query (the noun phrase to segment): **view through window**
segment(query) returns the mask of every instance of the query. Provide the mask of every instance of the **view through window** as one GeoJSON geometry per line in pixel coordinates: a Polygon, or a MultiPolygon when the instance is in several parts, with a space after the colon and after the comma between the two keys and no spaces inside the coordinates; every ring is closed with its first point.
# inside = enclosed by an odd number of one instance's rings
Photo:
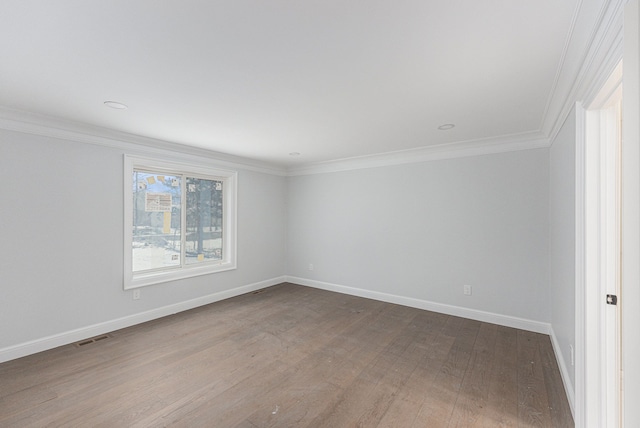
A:
{"type": "MultiPolygon", "coordinates": [[[[235,243],[227,241],[235,239],[235,233],[226,229],[235,227],[232,220],[235,195],[227,195],[227,191],[234,193],[234,173],[228,173],[217,176],[191,173],[164,168],[151,168],[143,166],[137,166],[131,161],[130,186],[131,208],[127,214],[131,220],[130,257],[131,282],[146,275],[150,278],[162,273],[177,270],[187,270],[191,267],[224,265],[229,268],[236,267],[232,249],[235,243]]],[[[162,282],[150,280],[144,282],[162,282]]]]}

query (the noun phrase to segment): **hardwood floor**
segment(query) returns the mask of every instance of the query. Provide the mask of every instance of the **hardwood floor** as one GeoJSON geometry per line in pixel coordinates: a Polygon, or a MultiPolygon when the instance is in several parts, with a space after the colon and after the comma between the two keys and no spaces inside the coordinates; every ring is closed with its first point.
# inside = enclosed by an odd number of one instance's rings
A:
{"type": "Polygon", "coordinates": [[[568,427],[574,426],[549,338],[541,334],[290,284],[280,285],[111,333],[111,337],[81,346],[70,345],[0,364],[0,427],[158,427],[162,426],[207,427],[568,427]]]}

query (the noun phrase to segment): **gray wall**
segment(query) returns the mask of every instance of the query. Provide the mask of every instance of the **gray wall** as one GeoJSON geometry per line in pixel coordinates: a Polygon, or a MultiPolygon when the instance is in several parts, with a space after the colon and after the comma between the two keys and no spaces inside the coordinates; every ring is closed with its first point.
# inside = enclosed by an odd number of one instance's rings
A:
{"type": "Polygon", "coordinates": [[[183,302],[286,275],[547,323],[553,318],[549,304],[549,149],[539,149],[288,178],[241,169],[239,173],[238,270],[145,287],[140,300],[132,301],[131,292],[122,291],[123,247],[123,154],[125,150],[0,130],[0,179],[5,183],[0,208],[4,245],[0,246],[3,297],[0,301],[0,349],[183,302]],[[473,296],[463,296],[463,284],[473,285],[473,296]]]}
{"type": "Polygon", "coordinates": [[[283,276],[285,272],[285,250],[286,178],[239,169],[238,186],[238,270],[145,287],[140,300],[132,301],[131,291],[123,292],[123,150],[0,130],[0,181],[2,185],[0,209],[0,289],[0,349],[193,299],[242,286],[283,276]]]}
{"type": "Polygon", "coordinates": [[[548,323],[552,314],[548,305],[548,149],[536,149],[506,153],[305,176],[290,177],[288,181],[288,274],[296,277],[484,311],[548,323]],[[473,285],[472,297],[463,295],[463,284],[473,285]],[[307,270],[309,263],[314,265],[314,271],[307,270]]]}
{"type": "Polygon", "coordinates": [[[571,362],[570,345],[575,347],[575,193],[576,115],[573,109],[550,148],[549,236],[550,256],[550,288],[549,297],[552,307],[551,324],[558,342],[560,354],[572,383],[575,386],[575,374],[571,362]]]}

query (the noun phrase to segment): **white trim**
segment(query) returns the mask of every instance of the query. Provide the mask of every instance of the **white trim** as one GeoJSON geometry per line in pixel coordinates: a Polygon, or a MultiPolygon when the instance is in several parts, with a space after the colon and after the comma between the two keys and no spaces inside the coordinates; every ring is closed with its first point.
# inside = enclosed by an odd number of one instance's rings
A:
{"type": "Polygon", "coordinates": [[[614,102],[621,94],[622,69],[620,65],[606,77],[599,94],[595,95],[587,110],[579,103],[576,108],[576,277],[575,303],[576,307],[576,387],[575,418],[576,426],[593,427],[619,426],[619,401],[617,327],[616,319],[619,308],[606,305],[604,299],[607,293],[618,294],[615,290],[619,271],[619,230],[618,219],[620,209],[616,188],[620,170],[617,160],[619,147],[618,110],[614,102]]]}
{"type": "Polygon", "coordinates": [[[134,314],[120,318],[84,327],[0,349],[0,363],[15,359],[79,341],[87,338],[121,329],[184,311],[275,285],[285,282],[285,276],[274,278],[218,292],[193,299],[134,314]]]}
{"type": "Polygon", "coordinates": [[[581,427],[585,426],[586,410],[586,390],[585,386],[587,375],[585,359],[586,353],[586,345],[585,326],[586,322],[585,289],[585,271],[586,267],[585,244],[585,186],[586,112],[579,102],[576,106],[575,184],[575,369],[574,426],[581,427]]]}
{"type": "Polygon", "coordinates": [[[213,161],[222,167],[243,169],[272,175],[285,176],[286,172],[284,168],[268,163],[200,148],[127,133],[43,115],[29,113],[0,106],[0,129],[88,144],[103,146],[120,149],[129,153],[142,155],[151,154],[165,156],[169,155],[172,159],[190,162],[206,160],[213,161]]]}
{"type": "Polygon", "coordinates": [[[548,147],[550,141],[540,132],[530,132],[429,146],[411,149],[288,167],[281,166],[186,145],[140,136],[43,115],[33,114],[0,106],[0,129],[120,149],[128,153],[143,156],[147,154],[165,156],[169,155],[177,161],[190,162],[203,159],[213,161],[222,167],[231,168],[239,168],[279,176],[293,176],[361,169],[385,166],[491,154],[548,147]]]}
{"type": "Polygon", "coordinates": [[[600,289],[601,267],[600,250],[602,246],[600,231],[601,222],[600,215],[600,182],[601,178],[600,165],[600,159],[599,122],[593,120],[594,115],[598,116],[598,112],[586,111],[584,183],[585,188],[584,213],[584,242],[585,246],[584,259],[584,346],[584,403],[576,403],[583,406],[584,426],[605,427],[603,419],[602,394],[604,386],[600,366],[602,339],[600,326],[602,294],[600,289]]]}
{"type": "Polygon", "coordinates": [[[369,290],[330,283],[292,276],[286,276],[286,282],[292,283],[335,292],[396,304],[475,320],[544,334],[549,334],[550,325],[548,323],[477,310],[414,298],[369,290]]]}
{"type": "Polygon", "coordinates": [[[569,371],[565,363],[559,342],[556,336],[552,324],[549,327],[549,334],[552,345],[563,383],[564,388],[572,413],[575,419],[575,400],[574,387],[571,381],[569,371]]]}
{"type": "Polygon", "coordinates": [[[483,155],[523,150],[535,149],[549,147],[549,140],[539,132],[525,133],[451,143],[357,157],[341,159],[331,161],[307,164],[289,168],[287,175],[293,176],[319,174],[405,164],[483,155]]]}
{"type": "MultiPolygon", "coordinates": [[[[130,153],[142,153],[171,154],[175,159],[199,157],[214,160],[223,166],[245,169],[280,176],[292,176],[325,173],[481,155],[546,147],[554,140],[571,111],[576,100],[589,101],[604,81],[602,70],[610,70],[622,58],[622,10],[626,0],[605,0],[597,18],[589,30],[589,46],[586,52],[580,52],[580,65],[575,76],[569,76],[570,87],[562,87],[561,78],[567,65],[576,61],[566,61],[575,36],[575,29],[583,6],[581,1],[577,4],[559,65],[545,109],[540,129],[527,132],[411,149],[288,167],[238,156],[230,155],[201,148],[144,137],[63,119],[0,107],[0,129],[15,131],[79,142],[119,148],[130,153]]],[[[584,49],[581,45],[574,49],[584,49]]],[[[575,73],[572,69],[566,73],[575,73]]]]}
{"type": "MultiPolygon", "coordinates": [[[[237,183],[238,175],[237,171],[227,170],[199,164],[191,164],[179,163],[157,158],[132,156],[124,154],[124,213],[123,264],[124,268],[123,281],[123,286],[125,290],[197,276],[237,269],[237,183]],[[223,207],[223,260],[217,263],[208,263],[176,266],[175,268],[151,272],[133,272],[132,259],[132,249],[133,211],[132,172],[137,169],[147,169],[151,171],[164,172],[171,174],[180,174],[185,176],[198,175],[212,179],[220,178],[224,180],[225,184],[223,207]]],[[[183,205],[181,224],[185,233],[184,226],[186,222],[186,210],[183,205]]],[[[181,249],[184,249],[185,234],[183,232],[181,249]]],[[[183,187],[182,194],[184,204],[185,193],[183,187]]],[[[184,179],[181,184],[184,188],[184,179]]]]}
{"type": "Polygon", "coordinates": [[[640,426],[640,367],[638,360],[640,353],[640,225],[640,124],[638,120],[640,116],[640,5],[638,0],[630,0],[625,7],[624,61],[623,118],[622,169],[623,173],[622,182],[622,288],[621,292],[622,328],[622,404],[623,417],[622,426],[629,428],[640,426]]]}
{"type": "MultiPolygon", "coordinates": [[[[549,112],[555,99],[554,97],[558,90],[563,71],[566,65],[567,57],[571,44],[580,12],[582,7],[583,0],[578,0],[575,7],[570,26],[560,59],[556,73],[542,117],[542,122],[540,128],[544,129],[545,120],[549,117],[549,112]]],[[[564,123],[563,119],[560,123],[564,123]]],[[[557,127],[561,129],[561,126],[557,127]]]]}
{"type": "MultiPolygon", "coordinates": [[[[622,57],[623,48],[622,43],[623,34],[622,30],[623,12],[623,7],[626,0],[605,0],[587,39],[589,41],[587,50],[579,55],[580,65],[575,75],[569,77],[570,86],[566,87],[555,86],[548,103],[542,123],[541,132],[549,137],[550,141],[554,141],[566,119],[569,115],[576,101],[584,101],[586,106],[600,89],[613,69],[622,57]]],[[[565,72],[564,67],[576,62],[565,62],[569,51],[572,47],[570,39],[568,47],[562,58],[560,75],[565,72]]],[[[572,22],[572,27],[569,37],[573,39],[574,35],[576,22],[572,22]]],[[[583,49],[580,45],[575,49],[583,49]]],[[[580,19],[577,15],[573,20],[580,19]]],[[[574,72],[569,70],[566,73],[574,72]]]]}
{"type": "MultiPolygon", "coordinates": [[[[620,185],[621,171],[620,167],[621,115],[621,95],[617,95],[616,104],[600,111],[600,120],[604,126],[602,130],[603,146],[601,150],[601,168],[603,172],[601,182],[602,205],[601,209],[602,223],[601,233],[602,239],[602,275],[601,280],[602,294],[613,294],[620,297],[620,214],[621,210],[620,193],[620,185]]],[[[604,305],[600,324],[602,332],[601,361],[601,370],[604,374],[603,384],[605,396],[603,402],[606,412],[606,426],[616,427],[620,425],[620,353],[619,328],[620,306],[604,305]]]]}
{"type": "Polygon", "coordinates": [[[43,115],[29,113],[0,106],[0,129],[53,138],[120,149],[130,154],[142,156],[148,155],[165,156],[170,155],[173,160],[191,163],[198,160],[210,160],[225,168],[237,168],[279,176],[294,176],[343,171],[456,158],[549,147],[549,140],[540,132],[529,132],[429,146],[357,157],[286,167],[182,144],[169,142],[43,115]]]}
{"type": "Polygon", "coordinates": [[[593,56],[590,60],[589,68],[592,75],[590,79],[585,79],[582,89],[582,100],[585,105],[589,105],[593,104],[596,97],[600,96],[601,89],[605,86],[612,70],[615,69],[623,58],[623,40],[624,36],[623,29],[623,13],[625,0],[609,1],[609,6],[605,13],[602,24],[598,27],[602,35],[598,38],[598,42],[593,50],[593,56]]]}

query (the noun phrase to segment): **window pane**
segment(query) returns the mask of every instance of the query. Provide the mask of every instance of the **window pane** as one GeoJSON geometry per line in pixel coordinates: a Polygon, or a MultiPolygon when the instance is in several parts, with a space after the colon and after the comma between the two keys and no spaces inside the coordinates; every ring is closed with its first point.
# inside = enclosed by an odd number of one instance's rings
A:
{"type": "Polygon", "coordinates": [[[181,217],[180,210],[181,198],[180,177],[158,173],[153,173],[133,171],[133,213],[132,268],[134,272],[177,266],[180,266],[181,224],[181,217]]]}
{"type": "Polygon", "coordinates": [[[186,204],[186,233],[185,264],[192,264],[207,261],[222,260],[222,209],[223,181],[186,177],[186,184],[187,199],[186,204]]]}

